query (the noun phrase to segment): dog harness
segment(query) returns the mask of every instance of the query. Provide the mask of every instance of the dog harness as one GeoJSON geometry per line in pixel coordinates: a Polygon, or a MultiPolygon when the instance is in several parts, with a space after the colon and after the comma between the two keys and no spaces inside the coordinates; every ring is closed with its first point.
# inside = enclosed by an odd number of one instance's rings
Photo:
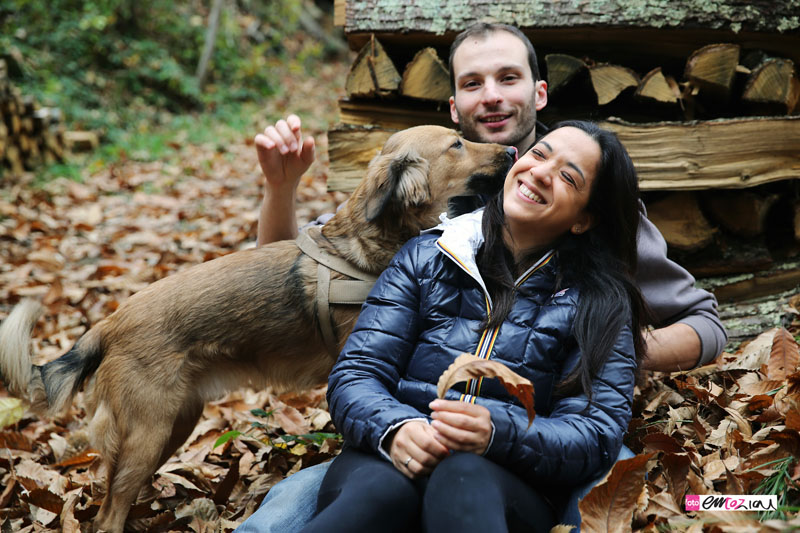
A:
{"type": "Polygon", "coordinates": [[[300,250],[318,263],[317,274],[316,307],[320,331],[325,345],[329,352],[334,358],[338,357],[338,345],[330,310],[330,304],[342,304],[361,305],[377,280],[377,276],[362,270],[340,257],[335,256],[323,251],[313,239],[307,234],[311,231],[319,231],[316,227],[300,232],[295,241],[300,250]],[[355,279],[331,279],[331,270],[355,279]]]}

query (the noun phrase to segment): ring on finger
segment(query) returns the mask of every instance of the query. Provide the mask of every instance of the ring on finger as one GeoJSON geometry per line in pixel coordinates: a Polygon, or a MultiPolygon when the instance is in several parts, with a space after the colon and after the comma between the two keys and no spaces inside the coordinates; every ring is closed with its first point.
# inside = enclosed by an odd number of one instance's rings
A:
{"type": "Polygon", "coordinates": [[[409,464],[412,459],[413,458],[409,456],[404,463],[403,462],[404,467],[408,468],[409,464]]]}

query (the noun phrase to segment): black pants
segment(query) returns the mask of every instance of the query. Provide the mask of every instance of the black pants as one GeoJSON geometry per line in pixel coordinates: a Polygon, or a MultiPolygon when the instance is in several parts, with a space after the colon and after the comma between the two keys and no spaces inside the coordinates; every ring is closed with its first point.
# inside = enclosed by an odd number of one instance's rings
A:
{"type": "Polygon", "coordinates": [[[393,532],[426,531],[439,533],[462,532],[468,527],[478,531],[495,532],[511,531],[548,532],[556,522],[552,508],[536,490],[509,471],[485,458],[471,453],[457,453],[446,458],[436,467],[430,477],[413,481],[405,477],[389,462],[377,456],[346,447],[333,462],[324,479],[320,490],[316,516],[302,531],[366,532],[370,531],[393,532]]]}

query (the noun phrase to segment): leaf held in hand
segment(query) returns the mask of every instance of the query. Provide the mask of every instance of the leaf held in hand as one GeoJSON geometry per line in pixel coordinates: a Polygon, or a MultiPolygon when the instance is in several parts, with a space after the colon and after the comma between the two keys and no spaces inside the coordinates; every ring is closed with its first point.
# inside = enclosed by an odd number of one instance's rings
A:
{"type": "Polygon", "coordinates": [[[440,377],[437,386],[437,393],[439,398],[444,398],[446,391],[457,383],[482,377],[497,378],[508,392],[522,403],[526,410],[528,417],[528,426],[529,428],[535,416],[534,403],[534,391],[533,384],[527,379],[519,375],[500,362],[482,359],[467,353],[463,353],[458,357],[454,361],[440,377]]]}

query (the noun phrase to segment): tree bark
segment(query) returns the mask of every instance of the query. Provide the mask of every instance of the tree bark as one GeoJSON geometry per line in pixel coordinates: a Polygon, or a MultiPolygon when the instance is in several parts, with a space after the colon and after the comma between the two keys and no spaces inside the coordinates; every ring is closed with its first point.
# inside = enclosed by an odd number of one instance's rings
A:
{"type": "Polygon", "coordinates": [[[563,0],[511,1],[498,4],[495,0],[471,0],[467,2],[446,2],[439,0],[416,0],[412,2],[399,2],[395,0],[347,0],[345,9],[338,9],[339,21],[344,10],[345,32],[395,32],[418,31],[440,34],[459,31],[476,22],[488,19],[526,29],[590,27],[604,29],[626,27],[663,29],[670,28],[697,28],[738,31],[785,32],[797,30],[800,26],[797,18],[800,7],[796,2],[776,2],[769,0],[687,0],[680,2],[665,2],[661,0],[642,0],[635,2],[614,2],[607,0],[563,0]]]}

